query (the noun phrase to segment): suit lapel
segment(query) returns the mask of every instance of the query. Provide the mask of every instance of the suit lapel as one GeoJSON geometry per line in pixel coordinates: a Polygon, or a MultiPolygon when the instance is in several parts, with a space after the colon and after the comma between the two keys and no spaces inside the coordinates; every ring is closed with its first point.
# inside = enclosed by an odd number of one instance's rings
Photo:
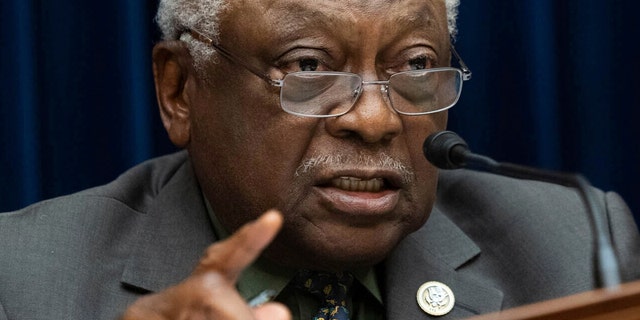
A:
{"type": "Polygon", "coordinates": [[[145,291],[157,291],[182,281],[192,272],[207,246],[216,241],[211,222],[206,211],[204,201],[188,160],[176,171],[174,176],[159,191],[155,196],[147,211],[139,221],[138,234],[131,254],[124,269],[121,282],[145,291]]]}
{"type": "Polygon", "coordinates": [[[419,287],[424,283],[430,281],[437,281],[445,284],[452,289],[456,302],[453,310],[448,314],[437,319],[457,319],[499,310],[502,304],[503,295],[501,291],[490,286],[482,285],[482,281],[459,270],[462,266],[473,264],[473,259],[480,255],[480,249],[473,241],[438,209],[434,208],[429,220],[421,229],[407,237],[394,251],[388,260],[386,267],[386,302],[388,319],[425,319],[430,317],[417,305],[416,296],[419,287]]]}
{"type": "MultiPolygon", "coordinates": [[[[473,241],[438,209],[434,209],[428,221],[421,229],[410,235],[393,251],[386,264],[385,295],[388,319],[424,319],[429,318],[416,303],[416,291],[426,281],[439,281],[449,286],[455,295],[456,304],[452,312],[438,319],[456,319],[499,310],[502,303],[502,292],[490,286],[482,285],[482,281],[461,271],[462,267],[471,265],[481,252],[473,241]]],[[[153,197],[146,213],[137,221],[140,232],[133,243],[132,253],[126,263],[121,280],[123,284],[145,291],[155,292],[182,281],[191,273],[206,248],[216,240],[204,202],[190,164],[187,160],[153,197]]]]}

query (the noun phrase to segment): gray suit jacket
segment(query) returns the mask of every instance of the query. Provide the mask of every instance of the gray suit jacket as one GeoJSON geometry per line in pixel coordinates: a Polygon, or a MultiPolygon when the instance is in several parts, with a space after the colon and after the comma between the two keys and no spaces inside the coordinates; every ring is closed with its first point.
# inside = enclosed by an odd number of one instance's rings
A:
{"type": "MultiPolygon", "coordinates": [[[[160,290],[181,281],[190,273],[206,247],[216,240],[196,181],[185,151],[146,162],[128,171],[112,183],[71,195],[42,202],[16,212],[0,214],[0,319],[113,319],[141,294],[160,290]]],[[[457,319],[587,290],[594,287],[591,246],[592,238],[587,218],[576,194],[566,188],[535,182],[526,182],[464,171],[441,173],[438,202],[425,226],[405,239],[384,264],[383,288],[388,319],[428,319],[416,303],[416,291],[423,282],[434,280],[447,284],[455,294],[456,305],[453,311],[440,319],[457,319]]],[[[636,226],[626,207],[616,194],[599,193],[606,206],[615,246],[622,261],[624,280],[640,278],[640,242],[636,226]]]]}

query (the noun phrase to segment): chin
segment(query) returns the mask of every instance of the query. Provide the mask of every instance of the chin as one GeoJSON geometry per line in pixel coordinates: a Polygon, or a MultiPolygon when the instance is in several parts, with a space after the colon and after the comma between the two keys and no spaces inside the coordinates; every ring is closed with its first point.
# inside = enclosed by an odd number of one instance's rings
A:
{"type": "Polygon", "coordinates": [[[373,266],[384,260],[397,245],[410,231],[387,228],[382,231],[373,229],[351,230],[347,233],[343,230],[332,230],[336,232],[325,234],[313,234],[302,237],[297,231],[290,235],[285,231],[278,237],[265,253],[266,257],[279,264],[289,267],[333,271],[340,271],[373,266]]]}

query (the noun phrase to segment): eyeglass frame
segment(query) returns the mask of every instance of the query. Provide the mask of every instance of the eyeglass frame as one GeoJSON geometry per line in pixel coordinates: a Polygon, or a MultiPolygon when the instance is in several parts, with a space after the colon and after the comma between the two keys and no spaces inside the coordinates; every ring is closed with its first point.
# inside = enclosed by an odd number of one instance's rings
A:
{"type": "MultiPolygon", "coordinates": [[[[242,66],[251,73],[262,79],[272,86],[282,88],[284,83],[284,77],[281,79],[272,79],[269,74],[262,71],[250,64],[228,50],[214,42],[215,41],[202,33],[192,28],[184,30],[182,33],[187,33],[197,40],[202,42],[207,45],[212,47],[223,56],[233,62],[242,66]]],[[[468,67],[456,50],[452,40],[450,42],[450,51],[460,66],[460,68],[447,67],[447,69],[455,69],[461,71],[462,77],[462,82],[472,79],[472,72],[468,67]]],[[[304,117],[311,117],[320,118],[335,117],[343,115],[349,112],[353,107],[351,107],[344,112],[336,114],[322,115],[305,114],[293,112],[282,107],[282,101],[280,101],[280,106],[285,112],[304,117]]],[[[423,115],[440,112],[450,108],[458,101],[457,100],[451,106],[433,111],[421,113],[406,113],[398,110],[391,106],[398,113],[412,116],[423,115]]],[[[360,75],[355,74],[362,80],[362,85],[389,85],[389,80],[382,80],[364,81],[360,75]]],[[[344,74],[354,74],[346,72],[323,72],[326,73],[335,74],[339,73],[344,74]]],[[[435,70],[445,68],[435,68],[435,70]]]]}

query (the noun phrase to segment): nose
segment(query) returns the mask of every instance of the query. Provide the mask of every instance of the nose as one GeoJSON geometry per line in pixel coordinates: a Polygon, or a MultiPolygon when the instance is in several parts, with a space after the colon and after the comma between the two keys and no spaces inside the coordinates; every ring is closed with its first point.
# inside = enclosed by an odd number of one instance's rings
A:
{"type": "Polygon", "coordinates": [[[367,143],[375,143],[389,141],[400,134],[403,128],[401,119],[399,114],[391,107],[387,97],[385,87],[378,84],[371,83],[371,85],[363,85],[363,91],[353,107],[349,112],[341,116],[326,119],[326,127],[328,132],[335,137],[342,138],[356,137],[367,143]]]}

